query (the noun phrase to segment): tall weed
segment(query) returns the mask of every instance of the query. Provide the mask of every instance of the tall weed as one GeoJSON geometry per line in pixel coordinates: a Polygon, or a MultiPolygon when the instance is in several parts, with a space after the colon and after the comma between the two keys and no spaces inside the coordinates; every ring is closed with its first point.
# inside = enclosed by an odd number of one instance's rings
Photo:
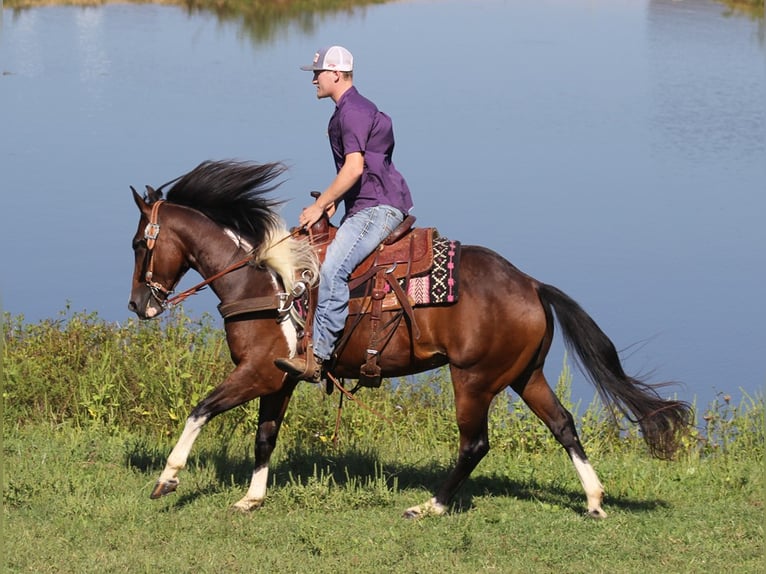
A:
{"type": "MultiPolygon", "coordinates": [[[[195,320],[176,308],[158,320],[143,322],[132,319],[121,324],[102,321],[96,313],[77,313],[65,308],[56,318],[30,325],[22,316],[3,315],[3,421],[15,425],[44,421],[84,427],[95,424],[114,429],[142,429],[150,436],[175,437],[184,419],[198,402],[233,370],[223,332],[209,315],[195,320]]],[[[445,465],[453,458],[457,435],[452,387],[446,368],[424,374],[384,381],[382,389],[361,391],[358,396],[370,409],[345,401],[336,430],[338,392],[329,398],[315,386],[300,385],[286,417],[280,442],[290,449],[313,449],[330,454],[338,448],[374,451],[381,435],[406,447],[411,460],[438,460],[445,465]]],[[[701,419],[683,442],[687,454],[698,456],[757,452],[762,458],[764,439],[764,398],[747,396],[736,406],[728,395],[722,395],[701,412],[701,419]]],[[[631,451],[641,442],[634,425],[613,416],[596,398],[581,414],[581,404],[571,404],[572,375],[566,356],[555,389],[563,405],[574,414],[580,435],[590,455],[631,451]]],[[[560,450],[550,432],[519,398],[507,391],[496,397],[489,415],[491,447],[519,453],[548,453],[560,450]]],[[[214,420],[212,432],[252,436],[256,428],[257,409],[247,405],[214,420]]]]}

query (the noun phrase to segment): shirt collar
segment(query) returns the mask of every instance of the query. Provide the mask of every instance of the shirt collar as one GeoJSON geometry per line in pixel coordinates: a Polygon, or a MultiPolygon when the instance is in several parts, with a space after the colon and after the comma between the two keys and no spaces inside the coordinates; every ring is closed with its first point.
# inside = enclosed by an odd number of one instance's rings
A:
{"type": "Polygon", "coordinates": [[[355,86],[352,85],[349,89],[346,90],[336,104],[336,109],[339,109],[344,103],[352,93],[354,94],[358,93],[355,86]]]}

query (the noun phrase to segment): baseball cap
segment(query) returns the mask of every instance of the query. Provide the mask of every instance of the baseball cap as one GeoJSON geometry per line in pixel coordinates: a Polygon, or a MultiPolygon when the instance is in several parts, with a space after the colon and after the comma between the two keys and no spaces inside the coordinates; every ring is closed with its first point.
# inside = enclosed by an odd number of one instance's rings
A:
{"type": "Polygon", "coordinates": [[[349,72],[353,71],[353,56],[347,49],[341,46],[335,45],[323,48],[315,53],[312,64],[305,66],[300,66],[303,71],[313,71],[328,70],[344,72],[349,72]]]}

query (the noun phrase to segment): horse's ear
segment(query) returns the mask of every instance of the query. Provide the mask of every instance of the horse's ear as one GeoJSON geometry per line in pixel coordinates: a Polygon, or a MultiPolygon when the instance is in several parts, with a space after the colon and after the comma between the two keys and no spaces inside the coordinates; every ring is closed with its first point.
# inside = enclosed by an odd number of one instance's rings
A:
{"type": "Polygon", "coordinates": [[[130,186],[132,193],[134,201],[140,210],[144,213],[148,213],[149,209],[148,205],[146,201],[136,190],[133,186],[130,186]]]}
{"type": "Polygon", "coordinates": [[[162,194],[156,191],[152,186],[146,185],[147,197],[149,203],[153,203],[162,198],[162,194]]]}

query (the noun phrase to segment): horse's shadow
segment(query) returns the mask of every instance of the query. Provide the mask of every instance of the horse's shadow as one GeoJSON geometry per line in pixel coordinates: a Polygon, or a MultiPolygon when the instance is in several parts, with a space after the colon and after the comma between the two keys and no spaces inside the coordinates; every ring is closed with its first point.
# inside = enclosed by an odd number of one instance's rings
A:
{"type": "MultiPolygon", "coordinates": [[[[383,479],[389,488],[396,486],[399,490],[424,490],[434,492],[446,478],[447,470],[436,463],[412,464],[399,464],[387,462],[381,476],[381,462],[374,453],[353,451],[333,456],[311,451],[291,450],[283,460],[271,466],[270,488],[279,488],[297,484],[306,485],[320,472],[323,480],[331,480],[335,485],[342,487],[352,482],[363,485],[383,479]]],[[[474,475],[463,485],[452,503],[451,512],[465,512],[474,507],[473,497],[489,494],[495,496],[509,496],[519,500],[564,508],[579,514],[584,513],[584,494],[581,490],[558,485],[543,484],[532,478],[517,479],[502,474],[474,475]]],[[[194,468],[210,468],[219,484],[230,484],[233,477],[249,477],[253,467],[253,458],[233,456],[226,448],[213,452],[204,450],[190,459],[189,472],[194,472],[194,468]]],[[[145,473],[159,472],[164,466],[165,455],[152,448],[142,448],[138,446],[127,453],[127,464],[145,473]]],[[[608,506],[632,513],[649,512],[669,506],[664,500],[637,499],[623,496],[618,499],[607,499],[608,506]]],[[[213,485],[206,485],[178,496],[172,506],[177,507],[184,506],[202,497],[214,494],[220,489],[213,485]]]]}

